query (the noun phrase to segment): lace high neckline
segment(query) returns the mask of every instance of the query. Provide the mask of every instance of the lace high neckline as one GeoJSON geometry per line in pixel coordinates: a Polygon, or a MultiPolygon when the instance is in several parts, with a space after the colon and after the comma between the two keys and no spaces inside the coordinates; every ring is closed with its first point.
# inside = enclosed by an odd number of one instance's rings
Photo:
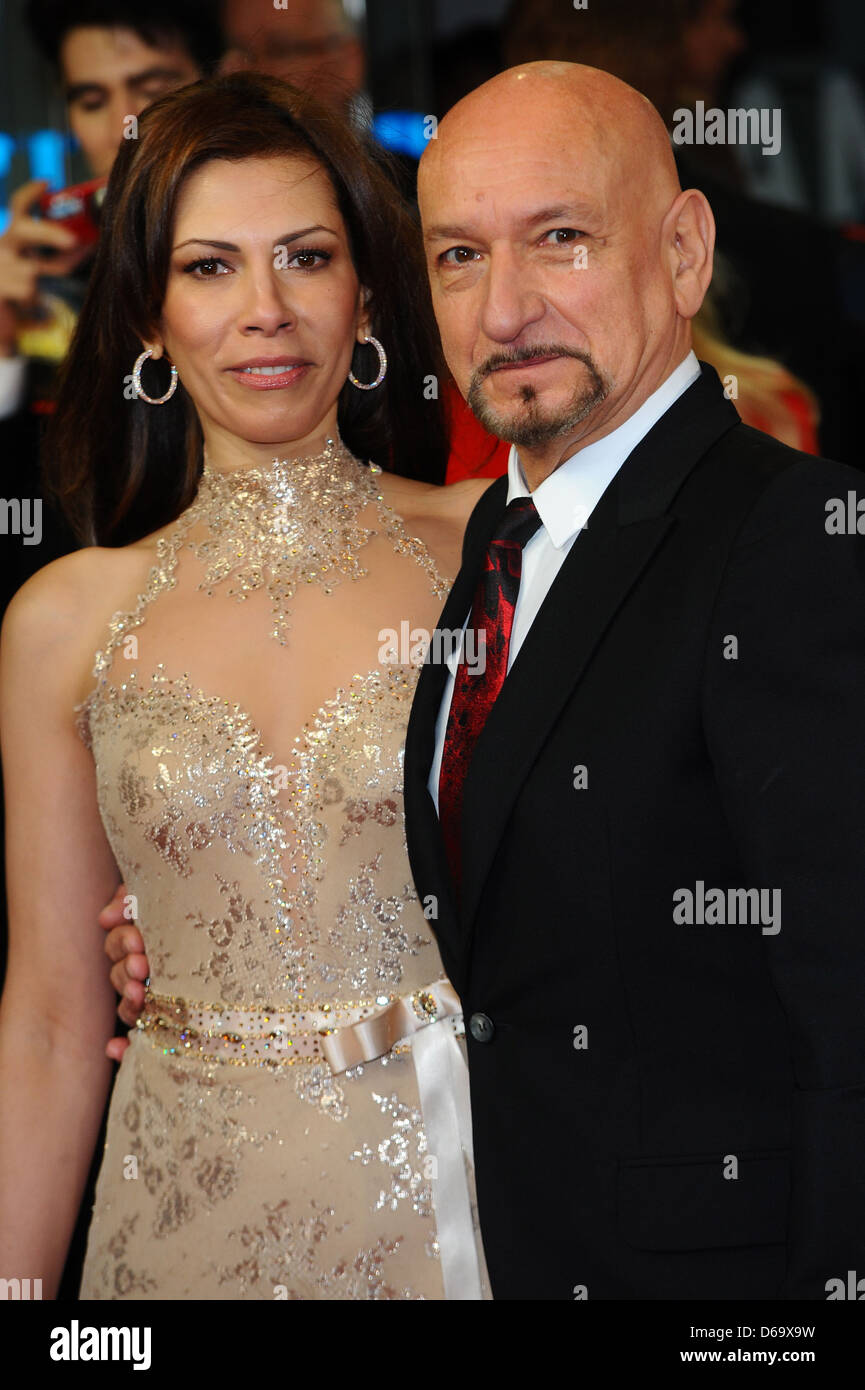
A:
{"type": "Polygon", "coordinates": [[[228,595],[242,599],[261,587],[269,591],[274,619],[272,636],[284,646],[288,627],[289,602],[300,584],[317,583],[327,593],[344,578],[361,578],[366,572],[359,556],[372,532],[358,523],[358,513],[372,501],[382,501],[375,476],[382,469],[364,466],[339,439],[329,439],[321,453],[298,458],[275,459],[268,465],[222,472],[205,459],[196,497],[180,519],[177,541],[183,537],[205,567],[201,587],[210,592],[225,580],[228,595]]]}
{"type": "Polygon", "coordinates": [[[330,440],[321,454],[298,459],[276,459],[268,467],[221,472],[205,462],[195,498],[157,542],[157,558],[134,608],[114,614],[106,647],[97,652],[92,675],[99,677],[111,664],[112,654],[130,629],[140,625],[150,604],[164,591],[174,586],[179,555],[187,549],[197,556],[204,571],[197,588],[211,594],[222,584],[227,595],[241,601],[263,588],[269,596],[272,615],[271,637],[286,646],[291,600],[301,585],[315,583],[327,595],[345,578],[356,580],[368,574],[360,558],[374,530],[359,524],[358,517],[365,508],[398,554],[413,558],[429,575],[432,591],[443,601],[451,586],[422,540],[409,534],[404,521],[385,500],[376,476],[383,471],[376,465],[364,465],[338,440],[330,440]]]}
{"type": "Polygon", "coordinates": [[[289,506],[300,503],[302,498],[316,495],[345,483],[350,484],[382,472],[378,465],[366,465],[352,455],[340,438],[328,438],[323,450],[317,454],[288,458],[274,457],[270,463],[248,468],[226,470],[216,469],[205,452],[201,482],[214,491],[245,495],[252,505],[256,499],[289,506]]]}

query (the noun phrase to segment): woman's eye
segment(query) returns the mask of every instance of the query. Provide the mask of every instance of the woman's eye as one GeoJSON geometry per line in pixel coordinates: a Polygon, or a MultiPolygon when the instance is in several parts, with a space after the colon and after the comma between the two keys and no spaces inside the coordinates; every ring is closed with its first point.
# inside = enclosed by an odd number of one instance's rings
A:
{"type": "MultiPolygon", "coordinates": [[[[330,261],[331,257],[330,253],[316,248],[301,248],[288,254],[286,248],[279,248],[285,253],[283,265],[306,271],[315,269],[320,265],[325,264],[330,261]]],[[[280,258],[277,258],[277,266],[280,258]]]]}
{"type": "Polygon", "coordinates": [[[184,273],[196,279],[216,279],[218,275],[228,274],[229,266],[222,260],[218,260],[216,256],[204,256],[198,261],[189,261],[189,265],[184,265],[184,273]]]}
{"type": "Polygon", "coordinates": [[[185,273],[192,274],[197,278],[214,278],[222,272],[227,272],[228,268],[224,262],[216,258],[201,258],[184,267],[185,273]]]}
{"type": "Polygon", "coordinates": [[[478,254],[474,249],[466,246],[457,246],[449,249],[441,255],[440,259],[443,264],[454,266],[466,265],[478,254]]]}

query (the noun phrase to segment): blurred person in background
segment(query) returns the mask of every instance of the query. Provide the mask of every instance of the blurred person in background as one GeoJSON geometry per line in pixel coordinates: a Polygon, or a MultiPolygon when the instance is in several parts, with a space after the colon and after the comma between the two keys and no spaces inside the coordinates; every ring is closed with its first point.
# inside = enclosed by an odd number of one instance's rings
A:
{"type": "MultiPolygon", "coordinates": [[[[26,12],[34,42],[50,63],[62,88],[70,133],[77,140],[92,178],[106,178],[121,142],[135,128],[129,121],[165,92],[197,79],[219,59],[221,48],[213,5],[189,0],[160,0],[148,5],[145,16],[132,0],[30,0],[26,12]]],[[[77,309],[83,296],[84,281],[58,286],[91,257],[92,246],[82,245],[70,230],[35,215],[39,197],[48,187],[43,179],[21,185],[11,200],[11,220],[0,241],[0,360],[0,417],[10,416],[21,403],[25,392],[25,358],[38,353],[54,363],[64,357],[77,309]]]]}
{"type": "Polygon", "coordinates": [[[149,104],[168,91],[197,79],[219,60],[221,45],[214,26],[215,6],[208,4],[159,0],[144,11],[127,0],[75,0],[72,4],[49,0],[29,0],[28,13],[34,39],[52,65],[60,81],[68,113],[69,129],[78,141],[93,176],[108,177],[123,136],[128,115],[139,115],[149,104]]]}
{"type": "Polygon", "coordinates": [[[705,145],[699,148],[700,159],[756,200],[809,213],[830,224],[865,223],[865,100],[859,75],[847,65],[849,58],[820,44],[820,13],[812,8],[804,21],[807,27],[806,41],[791,44],[789,31],[780,36],[774,49],[757,54],[740,76],[730,68],[748,44],[738,18],[738,0],[687,0],[681,43],[682,64],[678,75],[679,105],[691,108],[701,99],[707,109],[723,105],[733,109],[782,110],[783,128],[776,152],[767,159],[757,144],[705,145]]]}
{"type": "Polygon", "coordinates": [[[278,7],[270,0],[223,0],[221,16],[227,44],[221,71],[231,72],[249,69],[278,77],[302,89],[311,91],[321,100],[347,114],[369,110],[369,102],[363,95],[366,72],[365,52],[357,23],[347,13],[340,0],[281,0],[278,7]]]}
{"type": "Polygon", "coordinates": [[[738,0],[689,0],[684,8],[684,20],[681,31],[682,64],[679,74],[679,94],[685,104],[692,104],[698,99],[704,100],[708,106],[718,103],[731,64],[747,47],[747,39],[738,19],[738,0]]]}

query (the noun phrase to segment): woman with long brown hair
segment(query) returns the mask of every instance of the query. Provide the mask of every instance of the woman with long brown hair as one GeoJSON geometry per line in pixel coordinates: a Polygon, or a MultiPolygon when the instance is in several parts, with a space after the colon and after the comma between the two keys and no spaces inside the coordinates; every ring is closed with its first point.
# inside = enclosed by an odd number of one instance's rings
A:
{"type": "Polygon", "coordinates": [[[84,1298],[479,1298],[486,1288],[465,1160],[470,1154],[459,1002],[445,978],[429,924],[436,904],[417,902],[407,858],[402,815],[402,746],[416,671],[418,633],[432,632],[459,555],[463,527],[483,482],[442,488],[446,440],[430,379],[439,373],[436,338],[414,226],[373,154],[334,116],[273,79],[243,75],[199,83],[156,102],[116,161],[105,202],[103,238],[71,353],[50,443],[50,476],[86,547],[40,571],[12,602],[2,634],[2,732],[9,832],[10,961],[0,1016],[0,1262],[57,1286],[110,1080],[102,1048],[114,1003],[104,972],[97,912],[123,878],[152,963],[146,1005],[114,1087],[81,1291],[84,1298]],[[61,942],[73,950],[74,974],[54,968],[61,942]]]}

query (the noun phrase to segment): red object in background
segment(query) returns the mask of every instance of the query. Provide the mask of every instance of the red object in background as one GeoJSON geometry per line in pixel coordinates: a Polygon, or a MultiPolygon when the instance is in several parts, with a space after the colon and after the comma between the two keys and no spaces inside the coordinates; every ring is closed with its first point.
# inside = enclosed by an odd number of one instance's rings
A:
{"type": "Polygon", "coordinates": [[[810,400],[799,390],[792,386],[779,392],[779,399],[788,416],[790,431],[782,433],[777,429],[779,420],[761,416],[757,408],[739,410],[745,424],[781,439],[789,445],[809,454],[817,456],[820,452],[816,418],[810,400]]]}
{"type": "Polygon", "coordinates": [[[445,384],[443,397],[450,443],[450,450],[445,481],[449,484],[470,477],[487,477],[494,479],[506,473],[510,448],[508,444],[489,434],[476,419],[452,382],[445,384]]]}
{"type": "Polygon", "coordinates": [[[82,246],[96,243],[99,235],[99,216],[107,180],[96,179],[55,192],[46,192],[39,197],[38,204],[43,216],[64,226],[74,233],[82,246]]]}

